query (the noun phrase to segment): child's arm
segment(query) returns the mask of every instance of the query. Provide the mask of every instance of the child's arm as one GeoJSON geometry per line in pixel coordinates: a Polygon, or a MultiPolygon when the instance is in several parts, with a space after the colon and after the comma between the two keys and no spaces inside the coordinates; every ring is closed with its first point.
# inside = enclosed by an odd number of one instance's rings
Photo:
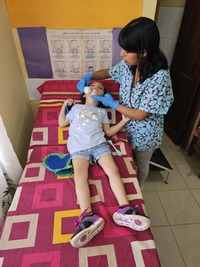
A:
{"type": "Polygon", "coordinates": [[[66,105],[69,104],[67,105],[72,105],[74,104],[74,100],[70,99],[69,99],[65,100],[65,101],[62,106],[59,114],[58,121],[59,127],[65,127],[69,125],[70,123],[71,122],[67,119],[66,114],[66,105]]]}
{"type": "Polygon", "coordinates": [[[103,129],[107,137],[110,137],[114,135],[119,132],[130,119],[130,118],[123,115],[122,116],[122,120],[117,124],[113,126],[110,126],[110,124],[103,124],[103,129]]]}

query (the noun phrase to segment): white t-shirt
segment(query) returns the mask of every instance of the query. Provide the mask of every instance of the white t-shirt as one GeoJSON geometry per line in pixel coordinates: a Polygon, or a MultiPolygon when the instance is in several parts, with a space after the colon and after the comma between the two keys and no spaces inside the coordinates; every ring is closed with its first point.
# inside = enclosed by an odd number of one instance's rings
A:
{"type": "Polygon", "coordinates": [[[106,141],[105,136],[103,129],[103,124],[109,124],[110,122],[108,118],[107,111],[103,108],[92,106],[85,105],[81,104],[75,104],[66,116],[70,120],[69,135],[67,145],[70,154],[76,152],[91,148],[102,143],[106,141]]]}

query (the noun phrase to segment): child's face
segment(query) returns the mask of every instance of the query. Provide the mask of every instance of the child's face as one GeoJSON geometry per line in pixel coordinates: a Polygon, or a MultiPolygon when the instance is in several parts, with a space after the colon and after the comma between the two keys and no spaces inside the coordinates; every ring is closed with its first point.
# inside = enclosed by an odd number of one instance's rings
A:
{"type": "Polygon", "coordinates": [[[104,95],[104,88],[103,84],[102,84],[98,82],[94,82],[90,84],[91,91],[90,95],[96,95],[100,96],[104,95]]]}

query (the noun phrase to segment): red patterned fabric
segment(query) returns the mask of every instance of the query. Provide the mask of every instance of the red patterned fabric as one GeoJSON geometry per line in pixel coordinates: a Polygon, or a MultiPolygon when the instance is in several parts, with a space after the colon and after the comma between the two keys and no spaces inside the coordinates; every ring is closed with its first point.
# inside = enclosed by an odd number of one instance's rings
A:
{"type": "MultiPolygon", "coordinates": [[[[112,219],[112,215],[119,206],[110,187],[107,176],[97,164],[93,164],[89,170],[89,182],[91,194],[91,202],[94,211],[104,218],[105,222],[104,229],[83,248],[75,249],[69,243],[71,237],[75,230],[74,222],[80,214],[79,208],[76,197],[73,177],[59,177],[44,168],[41,160],[50,153],[68,153],[66,145],[69,127],[63,128],[58,127],[58,116],[63,101],[69,97],[79,100],[80,96],[75,87],[76,81],[47,81],[38,88],[42,95],[40,104],[31,139],[28,160],[11,206],[1,230],[0,245],[0,266],[7,267],[50,267],[95,267],[159,267],[160,265],[153,237],[150,229],[140,232],[116,225],[112,219]]],[[[125,131],[122,131],[112,138],[116,147],[122,152],[122,156],[117,156],[112,148],[114,158],[119,168],[130,204],[141,206],[141,212],[145,213],[144,201],[138,184],[132,156],[132,150],[126,139],[125,131]]],[[[118,99],[118,85],[111,81],[105,81],[111,92],[118,99]]],[[[121,118],[120,114],[112,110],[108,109],[109,116],[113,125],[121,118]]]]}

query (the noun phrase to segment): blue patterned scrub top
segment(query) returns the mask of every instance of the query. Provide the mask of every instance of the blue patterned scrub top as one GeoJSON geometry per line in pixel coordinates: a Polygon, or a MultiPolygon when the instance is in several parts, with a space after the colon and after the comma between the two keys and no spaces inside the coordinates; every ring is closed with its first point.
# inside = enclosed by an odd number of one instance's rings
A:
{"type": "Polygon", "coordinates": [[[109,72],[113,80],[120,84],[119,99],[120,103],[124,106],[131,107],[135,109],[139,109],[148,112],[149,116],[145,119],[141,121],[132,119],[125,125],[128,140],[132,147],[137,149],[141,151],[149,151],[158,148],[162,142],[162,138],[164,129],[164,116],[168,111],[173,101],[173,94],[171,80],[169,70],[165,70],[161,69],[151,77],[146,79],[143,83],[138,82],[132,89],[131,86],[133,78],[132,72],[127,64],[122,60],[120,63],[111,68],[109,72]]]}

